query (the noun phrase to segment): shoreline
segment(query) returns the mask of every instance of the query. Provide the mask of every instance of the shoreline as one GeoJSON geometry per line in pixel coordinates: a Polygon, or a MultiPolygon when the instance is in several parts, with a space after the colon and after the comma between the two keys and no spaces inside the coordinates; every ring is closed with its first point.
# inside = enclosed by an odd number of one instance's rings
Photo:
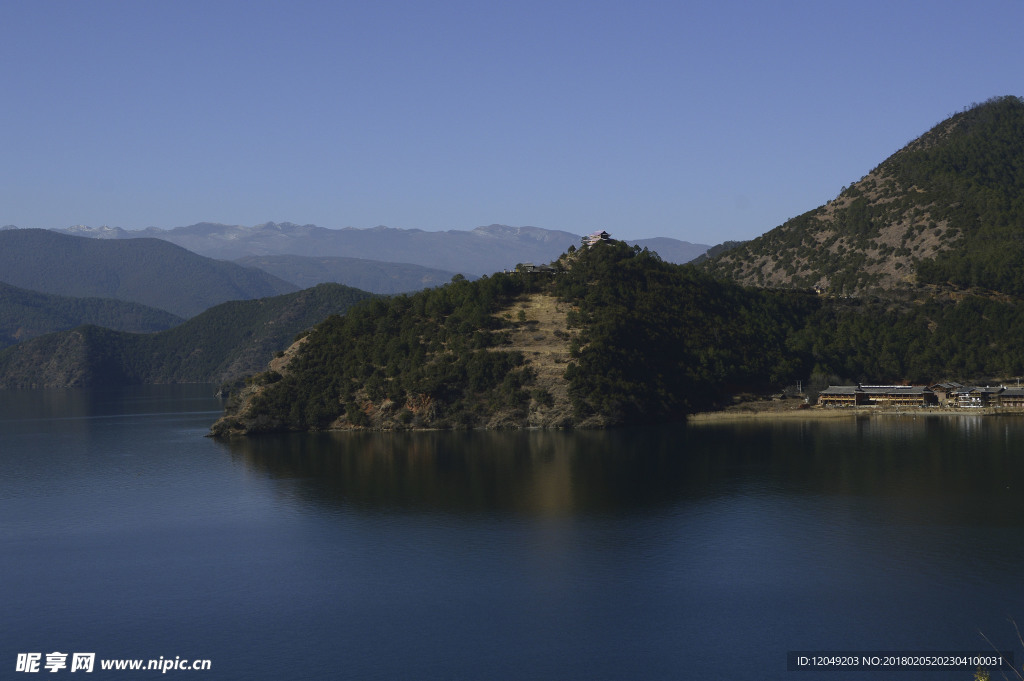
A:
{"type": "Polygon", "coordinates": [[[941,416],[945,417],[976,416],[1024,416],[1024,411],[1003,409],[991,407],[970,409],[943,407],[911,407],[903,409],[894,409],[886,407],[856,407],[820,408],[822,407],[772,409],[751,407],[735,407],[728,410],[698,413],[687,416],[686,424],[718,423],[730,421],[765,420],[819,420],[881,416],[941,416]]]}

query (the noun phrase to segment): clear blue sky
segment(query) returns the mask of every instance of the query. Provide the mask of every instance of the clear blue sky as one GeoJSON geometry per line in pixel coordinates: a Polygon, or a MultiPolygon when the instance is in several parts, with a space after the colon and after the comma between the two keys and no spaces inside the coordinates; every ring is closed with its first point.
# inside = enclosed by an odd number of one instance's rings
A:
{"type": "Polygon", "coordinates": [[[706,244],[755,236],[828,200],[916,136],[963,107],[1001,94],[1024,95],[1024,4],[1021,0],[832,2],[827,0],[619,2],[514,1],[510,2],[274,1],[0,0],[0,224],[53,228],[77,224],[167,228],[204,221],[251,225],[272,220],[326,226],[466,229],[493,223],[561,229],[580,234],[602,228],[621,238],[668,236],[706,244]]]}

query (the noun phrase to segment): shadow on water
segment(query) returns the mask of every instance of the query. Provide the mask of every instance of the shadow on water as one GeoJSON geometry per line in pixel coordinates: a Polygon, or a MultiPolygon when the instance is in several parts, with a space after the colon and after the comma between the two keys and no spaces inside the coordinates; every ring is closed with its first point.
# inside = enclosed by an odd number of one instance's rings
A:
{"type": "Polygon", "coordinates": [[[971,522],[962,509],[976,499],[980,515],[1001,517],[1005,523],[1022,523],[1024,507],[1019,491],[1024,484],[1024,419],[967,417],[888,417],[847,420],[635,428],[605,431],[419,432],[289,434],[232,441],[226,446],[237,461],[272,478],[297,482],[294,492],[315,503],[376,510],[422,510],[444,512],[512,512],[529,514],[612,513],[632,509],[652,510],[719,496],[785,494],[883,498],[907,512],[922,506],[941,521],[944,502],[956,500],[957,522],[971,522]]]}

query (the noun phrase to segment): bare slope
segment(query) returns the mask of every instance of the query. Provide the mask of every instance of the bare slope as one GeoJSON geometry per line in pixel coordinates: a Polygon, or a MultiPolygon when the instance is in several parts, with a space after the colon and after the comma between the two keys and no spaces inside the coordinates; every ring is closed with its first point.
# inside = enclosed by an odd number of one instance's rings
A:
{"type": "Polygon", "coordinates": [[[570,304],[558,301],[553,295],[541,293],[523,295],[497,315],[513,322],[513,328],[507,332],[510,342],[501,349],[521,352],[527,365],[536,373],[532,388],[532,395],[527,422],[530,427],[550,427],[571,421],[573,412],[568,393],[568,383],[565,377],[566,366],[570,360],[567,312],[570,304]]]}

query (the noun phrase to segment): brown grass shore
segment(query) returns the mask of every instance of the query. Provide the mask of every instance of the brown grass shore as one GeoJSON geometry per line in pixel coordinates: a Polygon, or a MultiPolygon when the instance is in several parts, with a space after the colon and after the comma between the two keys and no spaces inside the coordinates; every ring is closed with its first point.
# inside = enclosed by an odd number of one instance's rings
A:
{"type": "Polygon", "coordinates": [[[815,420],[852,418],[870,416],[954,416],[1007,415],[1024,416],[1024,412],[993,408],[965,409],[958,409],[950,407],[906,407],[902,408],[880,407],[830,408],[806,405],[798,399],[743,402],[720,411],[698,413],[688,416],[687,422],[693,424],[751,420],[815,420]]]}

